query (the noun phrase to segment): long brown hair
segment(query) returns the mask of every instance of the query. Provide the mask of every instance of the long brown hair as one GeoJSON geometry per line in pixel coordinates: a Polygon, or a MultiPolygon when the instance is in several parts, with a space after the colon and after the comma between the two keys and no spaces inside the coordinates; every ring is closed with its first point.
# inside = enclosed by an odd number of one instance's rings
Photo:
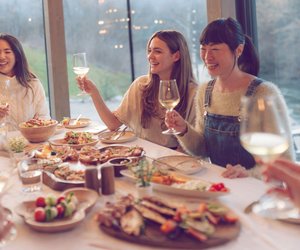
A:
{"type": "Polygon", "coordinates": [[[15,64],[13,69],[16,77],[19,83],[23,86],[28,89],[28,88],[32,89],[29,83],[32,79],[36,79],[37,78],[29,69],[28,62],[26,57],[22,46],[18,39],[11,35],[3,33],[0,33],[0,40],[5,40],[10,46],[15,56],[15,64]]]}
{"type": "MultiPolygon", "coordinates": [[[[152,35],[147,44],[147,52],[149,47],[152,40],[157,37],[158,38],[166,43],[172,54],[173,54],[179,51],[180,55],[180,59],[175,62],[171,74],[171,79],[176,79],[180,96],[180,103],[176,106],[175,110],[179,112],[183,118],[186,116],[186,110],[188,105],[189,93],[189,84],[196,81],[193,75],[192,66],[188,46],[186,41],[183,35],[177,31],[171,30],[164,30],[156,32],[152,35]]],[[[142,92],[141,104],[142,106],[141,123],[144,128],[148,128],[151,117],[159,117],[159,111],[158,94],[160,78],[157,74],[152,74],[149,68],[148,78],[150,83],[143,87],[142,92]]]]}

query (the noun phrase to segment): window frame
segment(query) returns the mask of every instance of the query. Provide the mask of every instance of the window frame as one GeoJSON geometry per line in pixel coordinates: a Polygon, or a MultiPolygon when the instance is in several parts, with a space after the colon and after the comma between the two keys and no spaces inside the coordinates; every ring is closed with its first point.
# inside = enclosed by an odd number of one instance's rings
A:
{"type": "MultiPolygon", "coordinates": [[[[46,57],[47,69],[48,73],[49,95],[51,115],[54,119],[61,120],[65,115],[70,116],[70,107],[66,56],[67,56],[65,38],[63,7],[63,0],[43,0],[43,10],[45,29],[46,57]]],[[[209,22],[217,18],[231,16],[235,18],[236,12],[236,0],[206,0],[207,10],[207,21],[209,22]]],[[[131,31],[129,31],[129,36],[131,68],[132,79],[135,79],[134,68],[132,38],[131,31]]],[[[128,18],[130,18],[130,0],[127,0],[128,18]]],[[[131,24],[129,20],[129,27],[131,24]]]]}

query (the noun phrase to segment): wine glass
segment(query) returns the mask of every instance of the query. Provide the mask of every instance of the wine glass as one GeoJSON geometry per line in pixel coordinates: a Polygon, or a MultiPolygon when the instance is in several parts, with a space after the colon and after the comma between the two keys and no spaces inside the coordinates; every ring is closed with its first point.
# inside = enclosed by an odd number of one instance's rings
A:
{"type": "MultiPolygon", "coordinates": [[[[286,118],[284,103],[277,97],[273,95],[269,95],[264,97],[243,97],[242,100],[241,119],[240,132],[240,139],[241,143],[246,150],[253,155],[257,162],[269,163],[273,161],[285,152],[289,147],[289,134],[290,134],[288,121],[286,118]]],[[[263,195],[258,202],[254,205],[252,211],[266,217],[279,219],[280,218],[286,218],[295,211],[295,207],[289,198],[273,193],[268,193],[263,195]]],[[[280,188],[284,188],[283,182],[280,187],[280,188]]],[[[263,167],[259,165],[259,166],[263,172],[263,167]]]]}
{"type": "MultiPolygon", "coordinates": [[[[89,69],[86,56],[86,53],[75,53],[77,54],[73,54],[73,69],[74,73],[80,77],[83,77],[88,73],[89,69]]],[[[82,90],[82,92],[77,95],[84,95],[88,94],[84,91],[86,90],[82,90]]]]}
{"type": "MultiPolygon", "coordinates": [[[[172,111],[180,101],[180,98],[178,89],[176,79],[172,79],[174,80],[162,80],[160,81],[159,92],[159,101],[161,105],[167,109],[167,112],[172,111]]],[[[177,131],[176,131],[173,127],[162,132],[164,134],[168,134],[173,135],[181,133],[177,131]]]]}

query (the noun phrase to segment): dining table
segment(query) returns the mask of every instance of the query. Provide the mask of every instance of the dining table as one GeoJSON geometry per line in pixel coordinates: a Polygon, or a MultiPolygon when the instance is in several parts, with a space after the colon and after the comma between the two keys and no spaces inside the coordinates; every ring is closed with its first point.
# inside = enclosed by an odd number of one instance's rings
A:
{"type": "MultiPolygon", "coordinates": [[[[85,218],[81,223],[71,230],[60,232],[47,233],[34,230],[25,223],[23,218],[16,213],[16,207],[21,203],[25,201],[32,200],[39,196],[51,193],[55,195],[59,195],[60,191],[56,191],[44,184],[41,192],[24,193],[21,188],[22,184],[16,170],[10,178],[13,184],[2,198],[2,205],[7,208],[12,212],[12,220],[15,226],[17,233],[15,238],[2,248],[8,250],[74,250],[78,249],[87,250],[99,249],[100,250],[141,250],[154,249],[152,245],[139,244],[123,240],[107,234],[99,228],[99,223],[96,219],[97,214],[104,206],[108,202],[114,202],[121,196],[129,194],[137,195],[136,185],[133,181],[126,177],[121,177],[115,178],[115,193],[108,195],[99,195],[95,204],[90,211],[86,214],[85,218]]],[[[268,185],[261,180],[251,177],[231,179],[222,177],[223,168],[208,162],[204,162],[202,170],[192,175],[193,177],[200,178],[214,183],[221,182],[229,188],[230,192],[226,195],[218,197],[218,201],[225,205],[237,215],[241,225],[239,233],[237,237],[219,246],[213,246],[209,249],[236,250],[270,249],[287,250],[299,249],[300,243],[300,223],[291,223],[284,221],[265,218],[253,213],[245,213],[245,208],[251,203],[259,199],[268,190],[268,185]]],[[[184,153],[180,152],[164,147],[141,138],[134,138],[133,140],[120,144],[126,146],[138,146],[143,148],[147,157],[154,159],[165,156],[176,155],[184,155],[184,153]]],[[[189,197],[153,190],[153,195],[158,196],[169,201],[196,206],[202,199],[195,197],[189,197]]],[[[99,142],[96,147],[101,147],[112,145],[99,142]]],[[[5,159],[0,156],[0,164],[5,164],[5,159]]],[[[54,137],[62,136],[65,130],[53,136],[54,137]]],[[[155,249],[173,249],[172,247],[168,248],[155,247],[155,249]]],[[[88,128],[92,129],[95,124],[91,123],[88,128]]]]}

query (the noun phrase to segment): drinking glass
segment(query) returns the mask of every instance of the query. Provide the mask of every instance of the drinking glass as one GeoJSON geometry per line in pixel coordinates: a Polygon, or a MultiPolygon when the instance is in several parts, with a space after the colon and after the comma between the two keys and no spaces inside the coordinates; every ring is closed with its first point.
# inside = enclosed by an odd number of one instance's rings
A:
{"type": "MultiPolygon", "coordinates": [[[[172,79],[174,80],[162,80],[160,81],[159,92],[159,101],[161,105],[167,109],[167,112],[172,111],[180,101],[180,97],[177,85],[176,79],[172,79]]],[[[162,132],[164,134],[169,134],[171,135],[178,134],[181,132],[176,131],[173,127],[162,132]]]]}
{"type": "Polygon", "coordinates": [[[20,161],[18,165],[18,169],[20,178],[22,183],[22,191],[28,193],[39,191],[41,191],[42,187],[42,169],[41,167],[28,165],[26,161],[20,161]]]}
{"type": "MultiPolygon", "coordinates": [[[[246,150],[253,155],[256,161],[266,163],[271,162],[284,153],[289,147],[289,133],[290,135],[288,120],[284,118],[286,117],[284,103],[279,98],[269,94],[268,96],[255,98],[256,97],[243,97],[242,100],[240,138],[241,143],[246,150]]],[[[271,192],[263,195],[257,204],[253,208],[253,212],[271,218],[285,218],[289,217],[289,214],[294,213],[294,206],[290,199],[271,192]]],[[[283,182],[281,184],[280,188],[284,188],[283,182]]],[[[260,164],[259,168],[263,168],[260,164]]]]}
{"type": "MultiPolygon", "coordinates": [[[[86,56],[86,53],[75,53],[77,54],[73,54],[73,71],[77,76],[82,77],[83,77],[88,73],[89,69],[86,56]]],[[[88,94],[83,90],[77,95],[84,95],[88,94]]]]}

